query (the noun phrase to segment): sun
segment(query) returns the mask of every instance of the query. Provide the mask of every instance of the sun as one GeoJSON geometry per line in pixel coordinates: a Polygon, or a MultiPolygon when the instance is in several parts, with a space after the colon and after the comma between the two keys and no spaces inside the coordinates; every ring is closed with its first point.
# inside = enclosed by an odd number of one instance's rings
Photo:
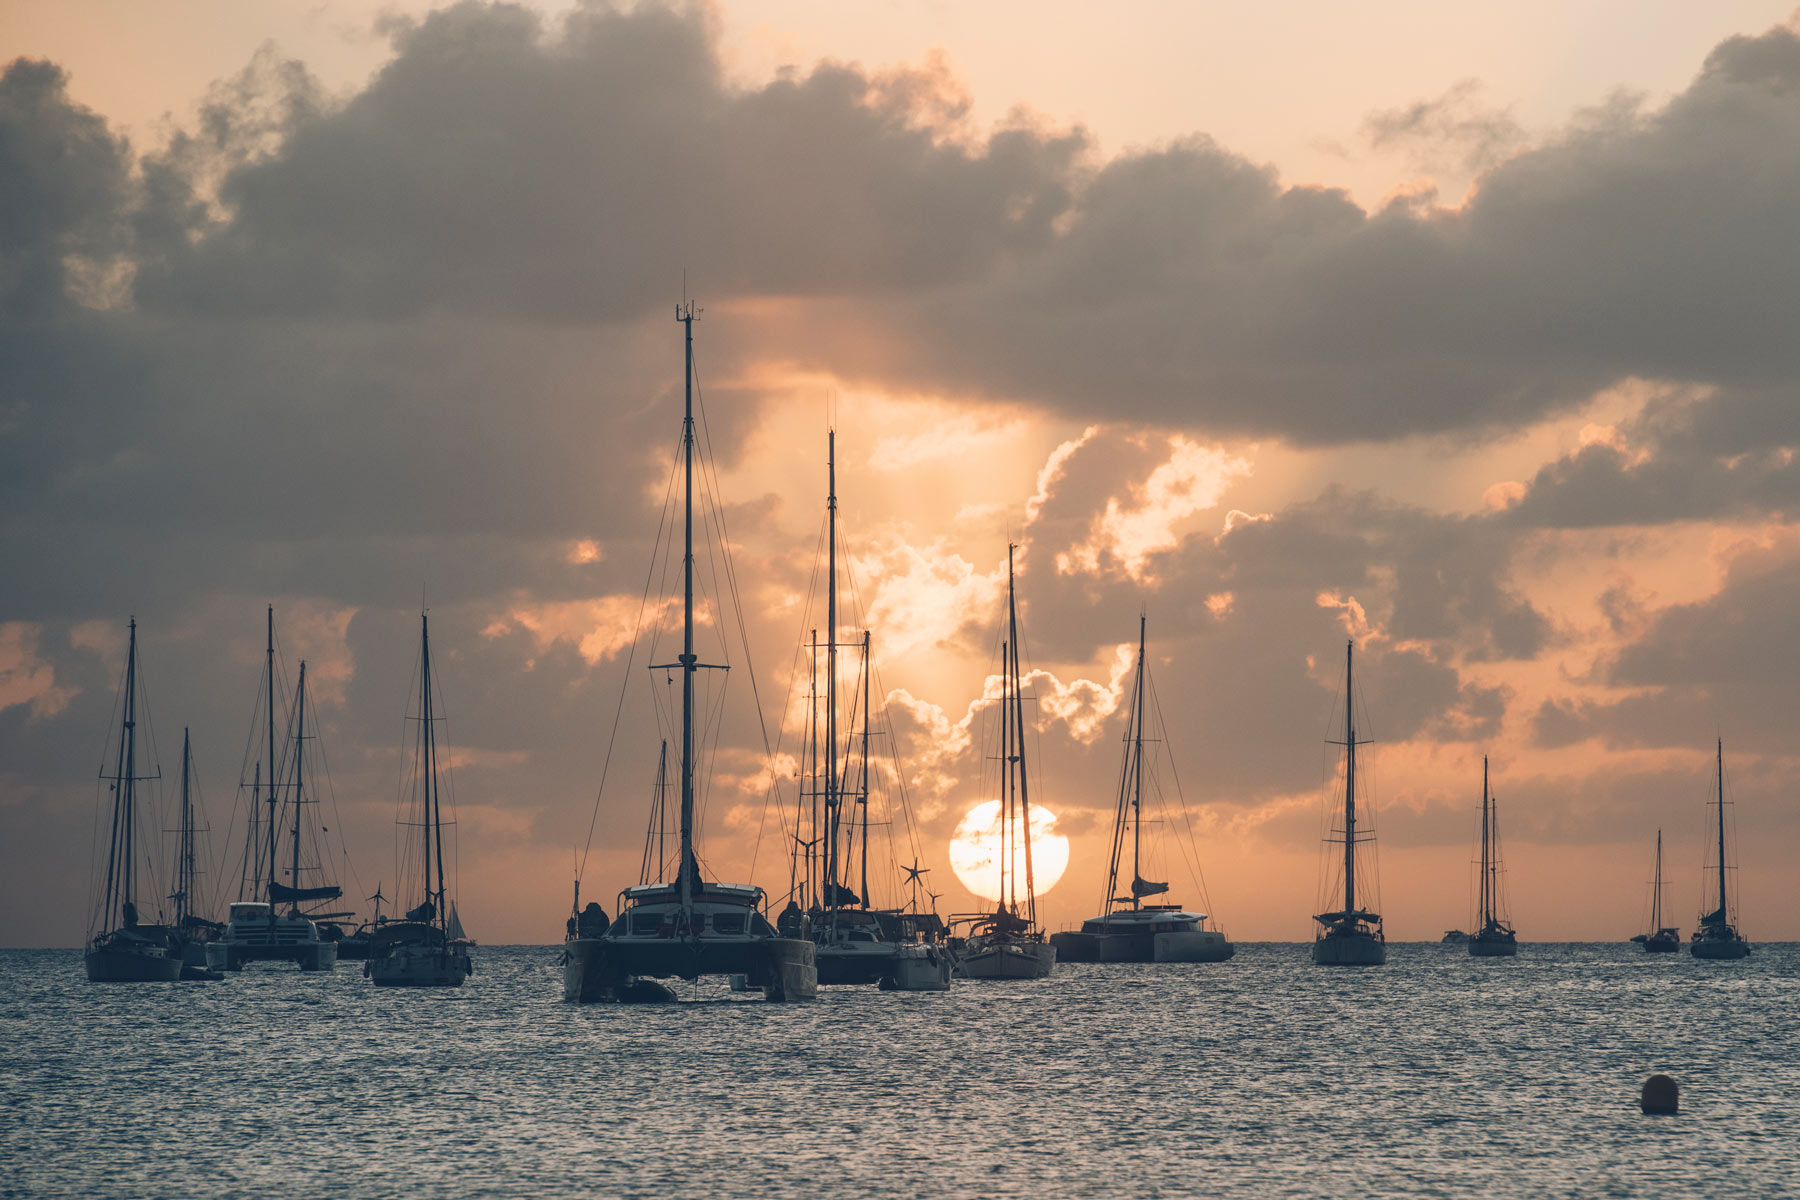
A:
{"type": "MultiPolygon", "coordinates": [[[[1008,894],[999,861],[1001,833],[999,801],[987,801],[972,807],[959,824],[949,845],[950,864],[958,879],[975,895],[996,902],[1008,894]]],[[[1055,832],[1056,814],[1040,805],[1031,806],[1032,876],[1036,892],[1041,895],[1053,888],[1065,872],[1069,859],[1069,841],[1055,832]]],[[[1023,903],[1025,888],[1023,853],[1021,848],[1017,884],[1018,897],[1023,903]]],[[[1016,841],[1022,847],[1023,821],[1016,814],[1013,821],[1016,841]]]]}

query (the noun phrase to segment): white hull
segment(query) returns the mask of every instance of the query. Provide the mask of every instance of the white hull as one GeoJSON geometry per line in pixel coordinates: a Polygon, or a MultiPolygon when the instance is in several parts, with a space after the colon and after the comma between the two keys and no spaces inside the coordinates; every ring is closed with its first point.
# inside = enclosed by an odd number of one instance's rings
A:
{"type": "Polygon", "coordinates": [[[1386,947],[1384,942],[1369,936],[1335,936],[1318,938],[1313,945],[1313,962],[1317,965],[1342,966],[1383,965],[1386,961],[1386,947]]]}
{"type": "Polygon", "coordinates": [[[903,945],[897,947],[887,975],[882,978],[880,985],[883,990],[908,991],[944,991],[950,989],[952,974],[952,961],[948,952],[941,947],[922,945],[903,945]]]}
{"type": "Polygon", "coordinates": [[[1034,979],[1048,976],[1054,968],[1056,953],[1054,947],[1044,943],[1007,943],[976,945],[972,944],[965,949],[958,967],[964,977],[970,979],[1034,979]]]}
{"type": "Polygon", "coordinates": [[[1225,961],[1235,955],[1235,948],[1220,931],[1199,931],[1162,932],[1154,935],[1154,961],[1161,963],[1196,963],[1225,961]]]}
{"type": "Polygon", "coordinates": [[[292,962],[302,970],[331,970],[337,962],[337,943],[320,939],[314,922],[301,917],[280,917],[273,919],[233,920],[219,939],[205,944],[206,966],[214,970],[240,970],[247,962],[266,961],[292,962]]]}

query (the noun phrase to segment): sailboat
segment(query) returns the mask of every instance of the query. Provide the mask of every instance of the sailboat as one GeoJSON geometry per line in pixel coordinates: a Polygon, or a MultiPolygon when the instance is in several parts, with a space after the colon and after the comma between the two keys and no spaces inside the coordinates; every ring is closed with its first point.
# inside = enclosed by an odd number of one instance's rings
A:
{"type": "Polygon", "coordinates": [[[1484,754],[1480,875],[1478,879],[1477,927],[1467,942],[1469,955],[1479,957],[1517,956],[1516,932],[1503,919],[1504,908],[1500,877],[1497,817],[1497,802],[1489,793],[1488,760],[1484,754]]]}
{"type": "Polygon", "coordinates": [[[160,778],[160,770],[140,776],[137,759],[138,687],[135,618],[129,624],[128,652],[121,701],[121,717],[117,755],[112,773],[100,776],[109,783],[112,800],[106,876],[94,927],[90,928],[82,960],[89,982],[158,982],[178,980],[181,972],[181,958],[172,954],[167,928],[141,923],[136,901],[139,868],[148,864],[140,861],[137,783],[160,778]]]}
{"type": "Polygon", "coordinates": [[[1675,953],[1680,947],[1679,927],[1662,927],[1662,832],[1659,828],[1657,833],[1651,894],[1651,902],[1649,931],[1635,936],[1632,940],[1641,944],[1646,953],[1675,953]]]}
{"type": "Polygon", "coordinates": [[[220,923],[203,917],[195,911],[196,889],[199,873],[196,858],[196,813],[192,798],[193,764],[190,729],[184,728],[180,811],[176,865],[175,889],[170,895],[175,914],[172,936],[172,952],[182,961],[181,980],[218,980],[223,976],[206,965],[206,944],[224,929],[220,923]]]}
{"type": "Polygon", "coordinates": [[[1716,959],[1739,959],[1749,955],[1751,948],[1730,919],[1727,880],[1727,863],[1724,784],[1721,737],[1716,746],[1717,813],[1716,864],[1707,868],[1709,873],[1716,873],[1717,883],[1716,908],[1702,916],[1690,942],[1690,952],[1695,958],[1716,959]]]}
{"type": "Polygon", "coordinates": [[[1063,962],[1217,962],[1231,958],[1236,950],[1221,930],[1205,928],[1208,914],[1186,910],[1175,904],[1145,904],[1145,898],[1167,894],[1170,884],[1145,879],[1142,874],[1143,791],[1146,772],[1144,760],[1147,684],[1147,619],[1141,615],[1136,672],[1115,814],[1108,879],[1101,915],[1086,920],[1079,932],[1056,932],[1049,940],[1063,962]],[[1130,881],[1125,895],[1120,894],[1124,849],[1128,837],[1130,845],[1130,881]]]}
{"type": "Polygon", "coordinates": [[[1327,842],[1343,846],[1342,878],[1343,904],[1340,910],[1318,914],[1313,918],[1319,927],[1313,946],[1313,962],[1318,965],[1380,965],[1386,962],[1386,946],[1381,915],[1358,906],[1356,850],[1359,844],[1373,844],[1372,834],[1358,834],[1356,800],[1356,749],[1358,744],[1354,720],[1353,641],[1348,643],[1346,658],[1343,824],[1327,842]]]}
{"type": "MultiPolygon", "coordinates": [[[[245,963],[257,961],[287,961],[304,970],[330,970],[336,964],[336,942],[322,937],[317,923],[298,907],[303,903],[339,898],[341,891],[336,885],[301,886],[302,873],[320,869],[302,865],[302,814],[307,803],[305,769],[306,664],[301,662],[294,710],[289,811],[292,817],[291,832],[279,829],[282,810],[279,758],[282,745],[276,737],[274,626],[272,605],[267,609],[265,758],[258,763],[257,780],[267,777],[266,819],[248,824],[246,852],[247,883],[250,896],[267,895],[267,900],[241,898],[229,906],[225,933],[207,945],[207,965],[214,970],[241,970],[245,963]],[[290,833],[290,883],[285,885],[277,880],[278,833],[290,833]]],[[[251,811],[262,799],[260,781],[252,792],[251,811]]]]}
{"type": "Polygon", "coordinates": [[[1048,976],[1054,968],[1057,953],[1037,924],[1031,850],[1031,820],[1021,687],[1013,545],[1008,546],[1007,640],[1002,644],[1001,751],[999,814],[999,883],[1004,893],[993,912],[969,916],[970,932],[961,952],[959,970],[968,979],[1030,979],[1048,976]],[[1019,849],[1024,854],[1025,904],[1017,900],[1019,849]]]}
{"type": "Polygon", "coordinates": [[[812,941],[779,935],[763,913],[765,894],[759,886],[705,880],[697,858],[694,826],[698,759],[695,675],[704,668],[695,650],[694,467],[695,454],[693,324],[698,310],[685,300],[675,314],[684,328],[684,418],[682,434],[684,529],[683,586],[683,650],[677,662],[652,668],[680,672],[680,847],[675,881],[638,884],[622,889],[618,917],[599,937],[583,929],[579,912],[564,946],[564,997],[571,1001],[673,998],[667,987],[649,982],[655,979],[742,975],[769,1000],[812,999],[819,981],[812,941]]]}
{"type": "Polygon", "coordinates": [[[805,927],[814,941],[819,985],[880,985],[889,990],[945,990],[951,985],[952,959],[940,940],[945,927],[932,915],[873,907],[869,874],[870,810],[871,803],[872,633],[868,629],[850,646],[860,650],[860,698],[851,708],[860,714],[860,734],[844,739],[840,728],[839,651],[846,647],[839,634],[838,549],[835,430],[828,431],[826,639],[822,647],[815,631],[810,646],[815,678],[807,723],[807,744],[802,760],[809,768],[796,815],[794,896],[777,927],[789,931],[801,927],[797,919],[806,908],[805,927]],[[821,696],[816,681],[819,651],[823,648],[825,685],[821,696]],[[860,872],[855,889],[849,852],[854,850],[860,872]],[[850,776],[859,763],[858,782],[852,787],[850,776]]]}
{"type": "Polygon", "coordinates": [[[372,935],[369,956],[363,971],[378,986],[459,987],[474,968],[459,922],[452,926],[454,911],[448,898],[436,729],[428,624],[428,615],[422,614],[418,729],[412,771],[415,781],[414,798],[416,811],[402,815],[419,819],[404,823],[420,829],[422,874],[419,904],[405,913],[405,919],[381,924],[372,935]]]}

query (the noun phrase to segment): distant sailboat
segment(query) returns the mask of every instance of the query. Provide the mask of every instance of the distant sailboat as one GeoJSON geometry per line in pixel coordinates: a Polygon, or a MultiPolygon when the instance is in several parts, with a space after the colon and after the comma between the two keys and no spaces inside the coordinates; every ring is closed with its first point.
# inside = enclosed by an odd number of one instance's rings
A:
{"type": "Polygon", "coordinates": [[[411,771],[414,782],[411,812],[403,814],[402,824],[419,829],[421,859],[420,904],[405,913],[405,919],[382,924],[372,932],[369,957],[363,970],[376,986],[459,987],[473,969],[468,947],[448,893],[438,755],[433,683],[427,615],[422,614],[418,729],[411,771]]]}
{"type": "Polygon", "coordinates": [[[1717,878],[1716,908],[1702,916],[1690,942],[1690,950],[1693,957],[1711,959],[1739,959],[1747,956],[1752,949],[1730,918],[1727,879],[1727,859],[1722,739],[1718,739],[1716,749],[1717,865],[1708,868],[1717,878]]]}
{"type": "Polygon", "coordinates": [[[972,929],[961,952],[959,970],[968,979],[1028,979],[1048,976],[1054,968],[1056,951],[1037,924],[1031,850],[1031,820],[1021,682],[1013,549],[1008,546],[1007,640],[1002,644],[1001,751],[999,811],[999,880],[1003,895],[993,912],[967,917],[972,929]],[[1025,898],[1022,906],[1018,898],[1019,850],[1023,850],[1025,898]]]}
{"type": "Polygon", "coordinates": [[[174,905],[173,952],[182,960],[182,980],[217,980],[222,978],[219,972],[208,967],[206,945],[223,931],[224,925],[200,915],[196,910],[196,892],[199,874],[196,853],[196,811],[193,801],[193,761],[190,730],[184,729],[175,889],[169,897],[174,905]]]}
{"type": "Polygon", "coordinates": [[[1681,944],[1678,927],[1662,927],[1662,832],[1659,828],[1657,833],[1651,894],[1650,923],[1648,932],[1636,936],[1632,940],[1641,944],[1646,953],[1673,953],[1679,950],[1681,944]]]}
{"type": "Polygon", "coordinates": [[[139,848],[141,812],[135,784],[160,777],[160,770],[140,776],[137,758],[138,686],[135,621],[131,620],[122,694],[118,749],[113,772],[100,778],[109,781],[112,801],[106,877],[94,927],[90,927],[83,958],[89,982],[161,982],[177,980],[181,973],[181,959],[171,951],[168,929],[162,926],[142,924],[136,902],[139,871],[146,864],[139,848]]]}
{"type": "Polygon", "coordinates": [[[1167,894],[1170,884],[1145,879],[1142,874],[1143,801],[1146,770],[1144,747],[1148,689],[1146,618],[1141,615],[1137,664],[1115,814],[1108,879],[1101,915],[1085,920],[1080,931],[1060,932],[1050,936],[1059,960],[1066,962],[1219,962],[1233,957],[1235,949],[1221,930],[1206,928],[1208,913],[1188,911],[1176,904],[1145,904],[1145,898],[1167,894]],[[1122,884],[1121,870],[1129,865],[1130,884],[1122,884]],[[1123,862],[1127,840],[1130,846],[1130,864],[1123,862]]]}
{"type": "Polygon", "coordinates": [[[207,945],[207,966],[217,970],[239,970],[250,961],[287,961],[304,970],[330,970],[336,965],[336,942],[322,937],[313,917],[301,910],[300,904],[340,898],[342,890],[335,885],[302,886],[302,874],[319,872],[320,867],[303,863],[303,812],[308,803],[305,773],[306,664],[301,663],[292,721],[291,780],[284,785],[279,778],[283,746],[276,734],[274,628],[272,604],[267,611],[265,686],[266,739],[250,804],[253,813],[260,802],[266,802],[266,815],[260,823],[253,819],[247,826],[245,883],[250,895],[230,904],[225,933],[207,945]],[[277,881],[278,835],[288,837],[290,851],[289,884],[277,881]],[[292,819],[290,828],[281,828],[283,786],[292,794],[286,808],[292,819]],[[267,797],[259,797],[266,764],[267,797]],[[268,896],[266,901],[253,898],[259,894],[268,896]]]}
{"type": "Polygon", "coordinates": [[[1479,957],[1515,956],[1517,952],[1516,933],[1505,920],[1500,871],[1496,801],[1491,797],[1488,784],[1488,759],[1484,754],[1480,875],[1478,879],[1478,895],[1477,928],[1467,941],[1469,955],[1479,957]]]}
{"type": "Polygon", "coordinates": [[[583,913],[572,914],[564,955],[564,998],[577,1002],[675,998],[657,979],[743,975],[745,987],[759,987],[769,1000],[812,999],[819,981],[813,942],[779,935],[764,913],[765,895],[761,887],[705,880],[696,850],[696,788],[700,753],[694,677],[702,668],[695,644],[694,461],[696,453],[692,324],[698,311],[686,301],[676,311],[685,334],[684,407],[681,448],[683,467],[683,643],[679,660],[652,668],[680,673],[680,847],[675,879],[624,888],[617,920],[596,934],[604,915],[584,927],[583,913]]]}
{"type": "Polygon", "coordinates": [[[1318,965],[1380,965],[1386,962],[1386,947],[1381,915],[1358,905],[1356,850],[1359,844],[1372,843],[1372,835],[1358,833],[1356,799],[1356,749],[1358,744],[1354,719],[1353,642],[1348,643],[1346,659],[1343,824],[1327,842],[1343,845],[1342,876],[1344,905],[1338,910],[1314,915],[1319,928],[1313,946],[1313,962],[1318,965]]]}

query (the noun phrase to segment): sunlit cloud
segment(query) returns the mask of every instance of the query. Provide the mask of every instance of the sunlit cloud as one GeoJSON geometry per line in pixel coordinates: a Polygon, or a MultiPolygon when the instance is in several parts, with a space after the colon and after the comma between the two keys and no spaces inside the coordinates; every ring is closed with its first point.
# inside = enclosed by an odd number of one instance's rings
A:
{"type": "Polygon", "coordinates": [[[39,719],[53,717],[64,710],[80,689],[60,686],[56,684],[54,664],[38,656],[38,642],[43,628],[38,624],[19,621],[0,623],[0,711],[18,705],[29,705],[32,717],[39,719]]]}
{"type": "Polygon", "coordinates": [[[1116,562],[1129,577],[1140,582],[1148,582],[1147,564],[1152,555],[1174,548],[1179,542],[1178,526],[1195,514],[1215,508],[1232,482],[1251,473],[1250,461],[1215,447],[1204,446],[1180,435],[1169,439],[1170,458],[1156,467],[1140,485],[1131,489],[1128,501],[1109,496],[1104,513],[1095,518],[1087,540],[1056,556],[1058,573],[1095,572],[1106,562],[1116,562]]]}

